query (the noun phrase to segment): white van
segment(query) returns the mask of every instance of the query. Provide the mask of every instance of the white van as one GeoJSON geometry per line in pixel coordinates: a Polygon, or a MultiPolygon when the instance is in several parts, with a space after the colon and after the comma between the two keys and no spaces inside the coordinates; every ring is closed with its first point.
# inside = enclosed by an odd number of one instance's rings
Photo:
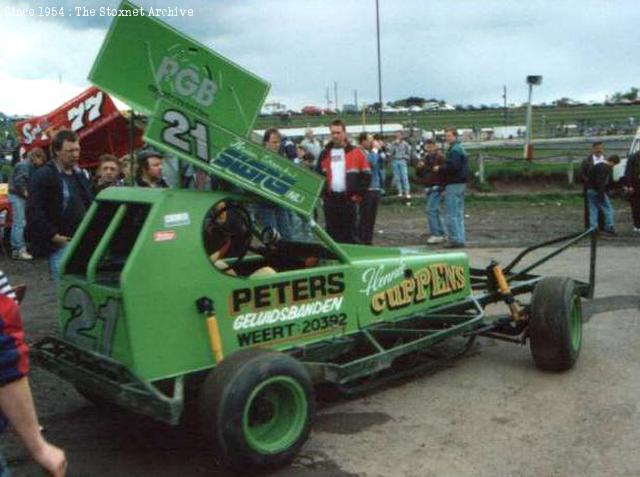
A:
{"type": "Polygon", "coordinates": [[[636,152],[640,151],[640,127],[638,127],[626,157],[622,158],[621,159],[620,163],[613,168],[612,173],[613,182],[617,184],[624,175],[625,170],[628,158],[629,157],[636,152]]]}

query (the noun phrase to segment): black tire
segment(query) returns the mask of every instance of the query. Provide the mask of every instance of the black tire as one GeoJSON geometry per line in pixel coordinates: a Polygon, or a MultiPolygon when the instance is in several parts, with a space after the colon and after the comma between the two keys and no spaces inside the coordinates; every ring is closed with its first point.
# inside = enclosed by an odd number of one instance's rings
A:
{"type": "Polygon", "coordinates": [[[571,279],[562,277],[545,277],[537,284],[533,292],[530,307],[530,319],[528,332],[531,352],[535,363],[538,368],[549,371],[564,371],[573,367],[578,357],[582,342],[582,311],[580,298],[576,291],[575,283],[571,279]]]}
{"type": "Polygon", "coordinates": [[[248,349],[237,352],[224,360],[210,372],[200,392],[199,413],[205,438],[214,449],[222,464],[237,471],[273,469],[289,463],[307,440],[315,409],[314,391],[311,380],[305,368],[300,362],[289,356],[278,352],[256,349],[248,349]]]}

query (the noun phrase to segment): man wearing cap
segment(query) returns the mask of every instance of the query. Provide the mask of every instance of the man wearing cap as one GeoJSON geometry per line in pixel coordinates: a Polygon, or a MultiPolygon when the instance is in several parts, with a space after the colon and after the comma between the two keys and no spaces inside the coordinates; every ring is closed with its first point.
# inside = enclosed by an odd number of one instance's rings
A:
{"type": "Polygon", "coordinates": [[[35,171],[29,184],[26,212],[27,212],[27,228],[34,255],[48,258],[50,271],[55,281],[59,278],[61,260],[68,243],[85,215],[93,198],[90,182],[78,165],[80,154],[80,147],[78,135],[70,130],[60,130],[52,140],[51,147],[54,158],[35,171]]]}
{"type": "Polygon", "coordinates": [[[138,152],[137,157],[137,166],[135,182],[137,186],[155,188],[168,188],[168,185],[162,177],[162,153],[151,148],[147,148],[138,152]]]}

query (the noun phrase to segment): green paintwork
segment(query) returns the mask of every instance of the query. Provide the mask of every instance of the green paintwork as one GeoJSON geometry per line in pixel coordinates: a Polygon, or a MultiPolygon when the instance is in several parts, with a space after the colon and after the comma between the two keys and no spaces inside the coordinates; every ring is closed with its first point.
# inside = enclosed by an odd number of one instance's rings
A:
{"type": "Polygon", "coordinates": [[[244,435],[249,446],[255,451],[262,454],[273,454],[284,451],[294,444],[304,429],[309,409],[307,400],[302,386],[293,378],[286,376],[276,376],[266,380],[256,387],[249,397],[242,415],[242,424],[244,435]]]}
{"type": "Polygon", "coordinates": [[[159,102],[156,112],[145,130],[145,140],[159,148],[175,154],[207,172],[232,183],[241,188],[255,193],[267,200],[278,204],[302,215],[311,216],[318,196],[321,192],[324,181],[321,176],[257,145],[246,140],[214,123],[209,123],[168,102],[159,102]],[[177,138],[172,132],[176,127],[172,117],[188,124],[189,130],[193,131],[200,127],[202,139],[198,140],[191,135],[184,134],[177,138]]]}
{"type": "Polygon", "coordinates": [[[571,343],[572,349],[576,352],[580,350],[582,339],[582,311],[580,297],[578,296],[574,296],[572,305],[570,313],[570,322],[569,327],[571,335],[571,343]]]}
{"type": "MultiPolygon", "coordinates": [[[[123,379],[147,386],[170,378],[187,376],[216,367],[205,315],[195,305],[201,297],[212,301],[222,343],[223,358],[247,346],[287,351],[322,344],[369,340],[375,352],[355,357],[336,371],[329,362],[318,374],[327,371],[343,381],[375,372],[396,357],[468,330],[482,318],[482,313],[444,317],[428,316],[431,309],[462,302],[461,311],[474,311],[467,256],[462,252],[436,254],[417,248],[370,247],[335,243],[317,223],[311,222],[317,240],[313,243],[283,243],[251,253],[239,264],[229,259],[239,276],[232,276],[215,267],[210,259],[212,231],[205,224],[216,205],[237,203],[248,210],[265,201],[310,218],[324,179],[245,139],[269,87],[263,81],[155,19],[144,17],[116,17],[89,77],[96,84],[151,116],[145,135],[147,141],[238,187],[238,193],[162,189],[108,188],[100,193],[72,240],[63,263],[59,289],[61,338],[76,350],[86,350],[83,386],[95,358],[110,364],[99,369],[125,369],[129,373],[123,379]],[[373,337],[388,328],[401,328],[407,317],[419,317],[426,325],[417,331],[407,330],[394,349],[373,337]],[[252,277],[253,271],[271,267],[275,273],[252,277]]],[[[272,453],[291,445],[287,422],[295,431],[302,417],[298,391],[290,382],[268,382],[256,392],[278,389],[290,397],[291,408],[282,408],[274,426],[247,429],[253,447],[272,453]]],[[[161,418],[175,423],[182,387],[161,418]]],[[[138,402],[119,395],[122,406],[138,402]]],[[[75,370],[61,371],[61,375],[73,376],[75,370]]],[[[162,401],[154,390],[148,398],[162,401]]],[[[136,8],[124,1],[122,9],[136,8]]],[[[129,394],[133,386],[120,385],[129,394]]]]}
{"type": "MultiPolygon", "coordinates": [[[[221,125],[240,136],[247,137],[266,97],[269,89],[268,83],[196,41],[191,39],[154,17],[144,16],[116,16],[88,77],[91,82],[145,114],[153,114],[158,100],[163,99],[221,125]]],[[[122,10],[139,11],[138,7],[124,0],[118,8],[122,10]]]]}
{"type": "MultiPolygon", "coordinates": [[[[213,205],[224,200],[246,201],[245,196],[184,190],[145,190],[125,188],[108,188],[97,198],[97,204],[131,204],[143,202],[150,206],[150,211],[121,271],[115,279],[107,273],[96,272],[93,279],[89,281],[89,273],[72,273],[66,268],[74,258],[82,256],[90,224],[99,207],[93,207],[70,246],[61,281],[61,328],[68,331],[70,321],[83,319],[82,310],[75,301],[68,303],[69,287],[81,287],[90,298],[91,305],[84,303],[85,309],[95,308],[97,314],[110,297],[117,301],[119,311],[112,345],[104,341],[104,320],[98,318],[93,327],[85,326],[79,335],[63,333],[64,338],[78,345],[85,343],[94,351],[112,348],[111,358],[123,363],[144,380],[167,378],[212,367],[214,363],[204,318],[196,311],[195,300],[208,296],[214,303],[225,355],[246,346],[267,346],[280,350],[354,332],[373,324],[392,321],[470,296],[468,262],[465,253],[432,254],[413,249],[389,248],[379,255],[377,247],[342,245],[344,252],[351,257],[351,264],[338,259],[323,260],[315,267],[283,271],[270,276],[256,277],[229,276],[212,266],[203,243],[202,230],[206,214],[213,205]],[[274,315],[271,323],[258,324],[252,321],[252,314],[280,310],[278,321],[274,315]],[[187,223],[167,227],[168,220],[182,214],[187,223]],[[233,307],[233,295],[252,298],[233,307]],[[297,310],[311,307],[299,318],[286,319],[297,310]],[[314,277],[316,290],[311,298],[309,277],[314,277]],[[422,280],[420,297],[414,282],[418,278],[422,280]],[[415,279],[406,280],[407,270],[411,270],[415,279]],[[292,282],[297,286],[295,298],[292,282]]],[[[105,248],[97,245],[85,259],[89,264],[96,261],[92,256],[105,248]]],[[[330,251],[335,245],[327,236],[323,246],[330,251]]],[[[259,255],[245,260],[263,260],[259,255]]]]}
{"type": "MultiPolygon", "coordinates": [[[[172,153],[202,169],[264,198],[305,216],[310,216],[324,181],[320,176],[260,147],[246,140],[268,91],[269,87],[267,83],[211,50],[178,32],[154,17],[142,16],[118,16],[113,22],[89,76],[92,82],[136,108],[151,116],[151,121],[145,131],[145,139],[159,148],[172,153]]],[[[122,10],[141,11],[134,5],[125,1],[119,6],[122,10]]]]}

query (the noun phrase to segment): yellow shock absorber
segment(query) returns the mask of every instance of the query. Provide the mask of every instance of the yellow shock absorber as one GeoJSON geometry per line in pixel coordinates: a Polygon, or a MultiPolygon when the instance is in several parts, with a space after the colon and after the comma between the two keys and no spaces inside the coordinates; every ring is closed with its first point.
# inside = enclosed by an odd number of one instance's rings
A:
{"type": "Polygon", "coordinates": [[[218,326],[218,323],[215,314],[210,314],[206,318],[210,341],[211,347],[213,351],[214,357],[216,363],[220,363],[223,358],[223,352],[222,343],[218,326]]]}
{"type": "Polygon", "coordinates": [[[497,286],[501,293],[505,302],[510,309],[512,320],[517,321],[523,318],[522,310],[516,301],[512,293],[501,268],[497,262],[492,262],[491,267],[497,286]]]}
{"type": "Polygon", "coordinates": [[[223,359],[223,350],[221,337],[215,311],[214,303],[209,297],[204,296],[197,299],[195,303],[197,310],[205,316],[210,343],[216,364],[220,363],[223,359]]]}

